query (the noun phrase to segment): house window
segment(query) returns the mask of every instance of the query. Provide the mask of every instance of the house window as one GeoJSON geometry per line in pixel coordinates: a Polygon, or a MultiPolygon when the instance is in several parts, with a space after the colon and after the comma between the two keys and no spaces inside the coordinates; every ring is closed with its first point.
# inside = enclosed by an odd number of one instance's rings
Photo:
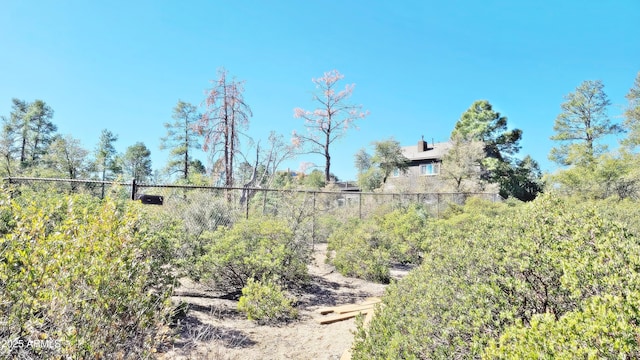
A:
{"type": "Polygon", "coordinates": [[[395,177],[399,177],[400,175],[400,170],[397,168],[395,168],[392,172],[392,176],[395,177]]]}
{"type": "Polygon", "coordinates": [[[440,164],[438,163],[430,163],[428,164],[424,164],[420,165],[420,175],[435,175],[439,174],[440,170],[440,164]]]}

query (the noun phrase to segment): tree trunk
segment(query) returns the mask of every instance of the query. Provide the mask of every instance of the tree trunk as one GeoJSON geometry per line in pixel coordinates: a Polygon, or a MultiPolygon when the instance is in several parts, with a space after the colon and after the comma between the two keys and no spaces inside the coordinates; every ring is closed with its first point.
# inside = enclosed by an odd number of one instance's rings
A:
{"type": "Polygon", "coordinates": [[[184,175],[184,179],[187,180],[188,180],[188,151],[185,152],[184,165],[183,171],[184,175]]]}
{"type": "Polygon", "coordinates": [[[230,134],[230,138],[229,161],[229,165],[228,186],[232,187],[234,182],[233,175],[233,168],[235,149],[235,122],[234,111],[232,108],[231,113],[231,120],[230,124],[231,128],[230,134]]]}
{"type": "Polygon", "coordinates": [[[105,183],[104,183],[106,176],[106,163],[107,162],[103,163],[102,176],[102,181],[103,181],[101,185],[101,199],[104,199],[105,191],[105,183]]]}
{"type": "Polygon", "coordinates": [[[36,136],[34,140],[34,144],[31,156],[31,159],[34,164],[37,158],[38,147],[39,143],[39,138],[37,133],[36,136]]]}
{"type": "MultiPolygon", "coordinates": [[[[224,109],[224,147],[224,157],[225,179],[225,187],[231,187],[230,182],[231,182],[229,165],[230,163],[230,146],[231,138],[229,122],[230,118],[228,108],[227,100],[225,100],[224,109]]],[[[231,203],[231,194],[228,189],[226,192],[226,199],[228,203],[231,203]]],[[[227,99],[227,89],[225,84],[224,91],[224,98],[227,99]]]]}
{"type": "Polygon", "coordinates": [[[327,132],[326,135],[325,148],[324,146],[325,153],[324,155],[326,160],[325,167],[325,179],[326,183],[329,183],[331,179],[330,178],[330,170],[331,158],[329,150],[330,140],[330,132],[327,132]]]}
{"type": "Polygon", "coordinates": [[[187,117],[185,117],[185,154],[183,167],[184,179],[188,180],[189,153],[188,148],[189,150],[189,137],[188,126],[189,126],[187,117]]]}
{"type": "Polygon", "coordinates": [[[22,166],[26,160],[26,146],[27,142],[26,135],[23,135],[22,140],[21,149],[21,153],[20,162],[22,166]]]}

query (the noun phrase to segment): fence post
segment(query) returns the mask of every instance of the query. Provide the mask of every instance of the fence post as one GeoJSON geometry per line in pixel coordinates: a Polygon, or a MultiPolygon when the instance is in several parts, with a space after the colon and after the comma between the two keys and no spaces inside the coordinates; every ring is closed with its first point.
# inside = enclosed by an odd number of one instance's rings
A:
{"type": "Polygon", "coordinates": [[[360,191],[359,196],[359,218],[361,221],[362,217],[362,194],[360,191]]]}
{"type": "MultiPolygon", "coordinates": [[[[136,200],[137,187],[135,178],[133,178],[131,182],[131,200],[136,200]]],[[[102,185],[104,188],[104,183],[102,185]]],[[[103,192],[103,196],[104,198],[104,194],[103,192]]]]}
{"type": "Polygon", "coordinates": [[[267,192],[266,190],[263,190],[263,196],[262,211],[262,215],[265,215],[266,210],[267,192]]]}
{"type": "Polygon", "coordinates": [[[245,217],[248,221],[249,217],[249,213],[250,201],[251,197],[248,195],[248,191],[247,190],[246,202],[245,200],[246,206],[246,212],[245,217]]]}
{"type": "Polygon", "coordinates": [[[315,233],[316,213],[316,193],[315,191],[311,194],[313,194],[312,201],[312,238],[312,251],[315,250],[315,233]]]}

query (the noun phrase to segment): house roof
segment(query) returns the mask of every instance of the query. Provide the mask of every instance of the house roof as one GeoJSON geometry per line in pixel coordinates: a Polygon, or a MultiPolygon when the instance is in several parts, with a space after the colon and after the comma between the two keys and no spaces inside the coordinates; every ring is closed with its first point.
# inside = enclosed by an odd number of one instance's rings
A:
{"type": "Polygon", "coordinates": [[[404,156],[410,160],[431,160],[429,159],[437,160],[442,159],[443,156],[451,149],[452,145],[450,142],[442,142],[438,143],[433,143],[428,145],[428,149],[423,151],[419,151],[418,145],[407,146],[401,147],[402,152],[404,156]]]}

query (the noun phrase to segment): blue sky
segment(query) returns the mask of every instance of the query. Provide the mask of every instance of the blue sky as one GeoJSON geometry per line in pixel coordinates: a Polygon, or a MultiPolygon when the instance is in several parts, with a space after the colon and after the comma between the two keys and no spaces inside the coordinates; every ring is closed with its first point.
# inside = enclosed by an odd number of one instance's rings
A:
{"type": "MultiPolygon", "coordinates": [[[[9,115],[12,97],[30,101],[41,98],[54,109],[59,132],[79,138],[85,148],[93,149],[104,127],[119,135],[117,150],[121,151],[141,140],[151,149],[154,169],[164,167],[168,154],[159,150],[159,139],[166,134],[162,124],[170,120],[172,109],[179,99],[199,105],[218,68],[224,67],[239,80],[245,80],[245,99],[253,110],[249,133],[254,139],[265,139],[271,129],[290,137],[291,130],[303,130],[302,120],[293,118],[294,107],[313,109],[311,78],[319,77],[326,71],[336,69],[345,75],[344,83],[356,83],[352,101],[370,111],[370,115],[333,147],[333,172],[343,179],[354,179],[353,155],[359,148],[392,136],[404,145],[415,144],[423,134],[426,140],[446,141],[457,119],[477,99],[488,99],[508,120],[510,126],[523,129],[522,155],[529,154],[548,172],[556,167],[546,159],[553,144],[549,139],[563,98],[584,80],[602,80],[612,103],[610,117],[619,122],[627,93],[640,69],[640,0],[525,1],[269,1],[50,1],[4,0],[0,12],[0,115],[9,115]]],[[[323,165],[321,157],[301,157],[286,165],[296,169],[299,162],[310,161],[323,165]]]]}

